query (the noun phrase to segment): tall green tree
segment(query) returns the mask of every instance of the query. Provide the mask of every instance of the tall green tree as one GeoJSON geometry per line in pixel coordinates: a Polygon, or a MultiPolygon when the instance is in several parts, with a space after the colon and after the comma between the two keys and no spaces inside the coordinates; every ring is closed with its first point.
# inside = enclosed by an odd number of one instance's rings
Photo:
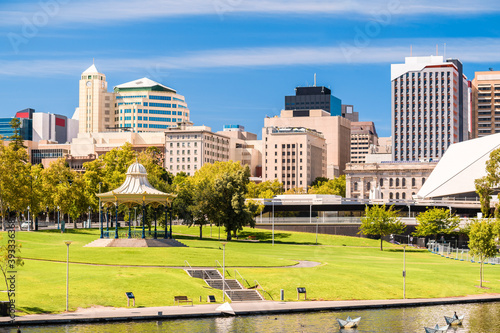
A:
{"type": "Polygon", "coordinates": [[[213,164],[206,164],[196,172],[194,176],[186,179],[182,186],[178,186],[176,202],[178,203],[182,200],[186,206],[184,214],[186,223],[200,225],[200,237],[201,235],[201,227],[207,223],[213,223],[218,226],[224,226],[228,240],[246,225],[254,226],[254,222],[252,212],[252,208],[246,205],[245,200],[250,173],[248,166],[243,166],[238,162],[217,162],[213,164]]]}
{"type": "Polygon", "coordinates": [[[480,200],[481,210],[483,217],[488,218],[490,214],[490,199],[493,192],[492,184],[488,176],[486,176],[475,180],[475,184],[476,192],[479,196],[480,200]]]}
{"type": "Polygon", "coordinates": [[[47,193],[51,193],[51,200],[55,206],[58,206],[63,214],[67,214],[69,218],[73,219],[74,227],[76,227],[76,221],[82,214],[86,212],[91,203],[90,198],[90,192],[84,176],[70,169],[63,157],[50,164],[49,167],[43,170],[44,188],[47,193]]]}
{"type": "Polygon", "coordinates": [[[315,185],[311,185],[308,192],[310,194],[320,194],[337,195],[345,197],[346,193],[346,179],[344,174],[334,179],[324,181],[320,181],[315,185]]]}
{"type": "Polygon", "coordinates": [[[10,124],[13,129],[13,134],[9,137],[10,143],[9,141],[9,146],[11,146],[16,151],[20,149],[26,149],[26,146],[24,146],[24,140],[21,134],[21,124],[20,119],[16,118],[12,118],[10,122],[10,124]]]}
{"type": "Polygon", "coordinates": [[[496,223],[489,219],[479,219],[481,220],[476,220],[470,224],[469,235],[469,244],[470,254],[476,257],[480,264],[480,287],[482,288],[482,284],[484,276],[484,268],[483,270],[484,261],[488,258],[495,257],[498,251],[497,251],[495,239],[498,236],[496,223]]]}
{"type": "Polygon", "coordinates": [[[383,237],[392,234],[398,234],[403,233],[406,227],[399,217],[398,212],[394,211],[394,206],[390,206],[387,210],[385,204],[381,206],[375,204],[371,207],[366,206],[365,211],[365,216],[361,220],[360,233],[371,235],[380,236],[380,250],[383,251],[383,237]]]}
{"type": "Polygon", "coordinates": [[[18,148],[12,145],[5,145],[0,141],[0,208],[2,215],[2,227],[5,222],[5,213],[7,209],[16,212],[16,218],[19,218],[20,214],[26,211],[30,203],[31,165],[27,163],[28,157],[26,150],[23,148],[18,148]]]}
{"type": "Polygon", "coordinates": [[[414,233],[413,234],[417,236],[429,236],[434,235],[434,239],[437,239],[437,234],[444,233],[450,233],[459,226],[460,221],[459,217],[451,213],[449,209],[439,208],[433,208],[427,210],[416,217],[418,224],[414,233]]]}
{"type": "MultiPolygon", "coordinates": [[[[486,163],[486,175],[483,177],[475,180],[475,184],[476,192],[479,196],[481,205],[481,210],[483,214],[483,217],[490,217],[490,196],[494,193],[494,189],[498,189],[500,186],[500,147],[491,152],[488,160],[486,163]]],[[[498,215],[500,202],[495,209],[495,211],[498,215]]],[[[499,200],[500,198],[500,194],[498,194],[499,200]]]]}

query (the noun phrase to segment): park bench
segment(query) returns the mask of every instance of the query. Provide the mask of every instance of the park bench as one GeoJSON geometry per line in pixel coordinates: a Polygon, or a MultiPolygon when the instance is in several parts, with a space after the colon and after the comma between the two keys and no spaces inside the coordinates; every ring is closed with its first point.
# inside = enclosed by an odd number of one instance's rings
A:
{"type": "Polygon", "coordinates": [[[192,306],[193,304],[193,303],[191,299],[186,296],[174,296],[174,306],[177,302],[177,305],[180,305],[180,303],[191,303],[192,306]]]}

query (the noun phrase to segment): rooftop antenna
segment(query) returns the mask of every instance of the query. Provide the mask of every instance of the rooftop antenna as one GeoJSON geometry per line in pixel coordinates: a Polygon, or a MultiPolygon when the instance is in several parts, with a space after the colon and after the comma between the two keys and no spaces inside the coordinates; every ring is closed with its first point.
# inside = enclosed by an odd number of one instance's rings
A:
{"type": "Polygon", "coordinates": [[[438,44],[436,44],[436,56],[438,56],[438,44]]]}
{"type": "Polygon", "coordinates": [[[95,65],[95,58],[93,58],[93,65],[95,65]]]}
{"type": "Polygon", "coordinates": [[[316,87],[316,73],[314,73],[314,87],[316,87]]]}
{"type": "Polygon", "coordinates": [[[446,59],[446,43],[444,43],[444,49],[443,54],[445,61],[446,59]]]}
{"type": "Polygon", "coordinates": [[[412,55],[412,45],[410,45],[410,58],[412,55]]]}

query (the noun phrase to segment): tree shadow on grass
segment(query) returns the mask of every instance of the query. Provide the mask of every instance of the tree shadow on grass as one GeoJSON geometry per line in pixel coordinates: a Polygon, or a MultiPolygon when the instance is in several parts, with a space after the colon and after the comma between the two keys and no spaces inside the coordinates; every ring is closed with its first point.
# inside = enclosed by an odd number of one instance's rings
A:
{"type": "Polygon", "coordinates": [[[406,252],[410,252],[419,253],[428,251],[425,249],[418,249],[412,248],[408,248],[404,251],[403,249],[390,249],[384,250],[388,252],[399,252],[401,253],[406,252]]]}
{"type": "MultiPolygon", "coordinates": [[[[89,229],[65,229],[65,232],[62,234],[73,234],[90,235],[94,235],[98,237],[99,237],[99,234],[88,230],[89,229]]],[[[35,231],[38,233],[40,233],[61,234],[61,230],[57,229],[47,229],[43,230],[35,231]]],[[[121,227],[120,229],[119,227],[119,233],[120,231],[121,227]]]]}
{"type": "MultiPolygon", "coordinates": [[[[233,236],[232,241],[238,242],[257,241],[261,243],[272,243],[272,233],[266,232],[261,232],[243,231],[237,234],[237,238],[233,236]]],[[[275,243],[295,245],[316,245],[316,242],[300,242],[286,241],[287,238],[291,237],[291,233],[275,232],[274,237],[274,241],[275,243]]],[[[197,236],[191,235],[178,235],[174,234],[174,238],[180,240],[187,240],[210,241],[219,241],[219,240],[213,237],[205,236],[201,239],[197,236]]],[[[224,241],[226,241],[225,237],[221,237],[220,241],[224,241]]],[[[318,245],[322,245],[319,242],[318,245]]]]}
{"type": "Polygon", "coordinates": [[[37,307],[22,307],[19,309],[16,310],[27,314],[45,314],[50,313],[45,310],[41,308],[37,307]]]}
{"type": "MultiPolygon", "coordinates": [[[[272,233],[268,232],[250,231],[243,231],[238,234],[238,238],[233,240],[240,241],[253,240],[257,240],[260,242],[268,243],[272,242],[272,233]]],[[[278,232],[274,232],[274,243],[287,244],[312,245],[317,243],[314,242],[307,242],[285,241],[292,236],[290,233],[278,232]]]]}

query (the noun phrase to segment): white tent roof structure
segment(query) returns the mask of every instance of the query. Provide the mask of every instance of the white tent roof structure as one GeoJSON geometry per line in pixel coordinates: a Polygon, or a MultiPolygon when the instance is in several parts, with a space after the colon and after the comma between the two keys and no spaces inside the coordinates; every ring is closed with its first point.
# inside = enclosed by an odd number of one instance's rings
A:
{"type": "Polygon", "coordinates": [[[172,201],[175,196],[174,194],[164,193],[152,187],[147,178],[147,171],[143,165],[136,161],[136,162],[129,166],[124,183],[116,189],[105,193],[97,194],[103,204],[112,204],[116,203],[121,204],[126,204],[130,206],[146,204],[161,205],[165,205],[172,201]]]}
{"type": "Polygon", "coordinates": [[[485,165],[489,158],[491,152],[500,147],[500,133],[454,144],[449,147],[437,165],[416,196],[419,199],[438,197],[445,197],[468,193],[475,192],[474,180],[486,175],[485,165]]]}

